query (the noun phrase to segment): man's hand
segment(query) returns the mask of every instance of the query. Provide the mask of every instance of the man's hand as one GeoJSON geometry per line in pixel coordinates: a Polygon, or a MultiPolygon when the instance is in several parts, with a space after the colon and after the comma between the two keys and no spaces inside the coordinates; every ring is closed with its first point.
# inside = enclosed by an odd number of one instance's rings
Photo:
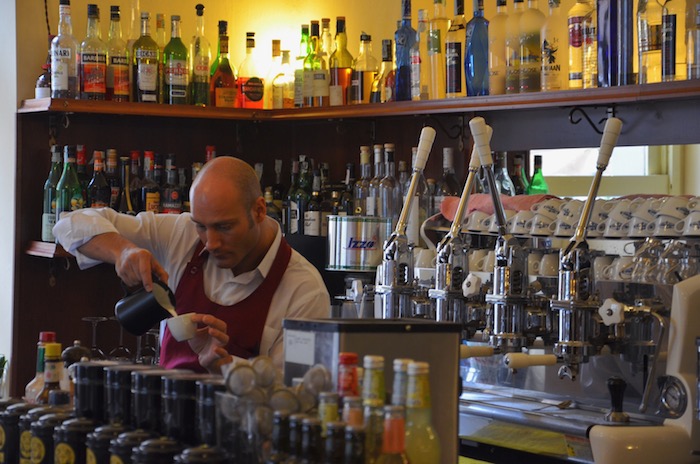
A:
{"type": "Polygon", "coordinates": [[[226,332],[227,328],[227,323],[209,314],[193,314],[191,319],[194,324],[202,324],[205,326],[198,329],[195,337],[188,342],[193,351],[197,354],[200,365],[205,368],[211,373],[221,373],[221,365],[232,362],[232,357],[224,347],[229,343],[229,337],[226,332]]]}
{"type": "Polygon", "coordinates": [[[128,286],[136,286],[142,284],[147,291],[151,291],[153,287],[153,275],[155,274],[162,282],[167,283],[168,279],[168,274],[148,250],[136,247],[127,247],[122,250],[115,263],[115,267],[117,274],[124,283],[128,286]]]}

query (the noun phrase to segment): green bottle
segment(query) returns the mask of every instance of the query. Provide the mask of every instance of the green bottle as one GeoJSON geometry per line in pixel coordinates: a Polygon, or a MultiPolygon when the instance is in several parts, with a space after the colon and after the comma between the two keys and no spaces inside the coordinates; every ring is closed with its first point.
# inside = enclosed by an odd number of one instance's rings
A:
{"type": "Polygon", "coordinates": [[[534,172],[527,190],[527,195],[540,194],[548,194],[549,190],[548,186],[542,173],[542,157],[539,155],[535,155],[534,168],[534,172]]]}
{"type": "Polygon", "coordinates": [[[76,164],[76,146],[65,146],[64,151],[64,163],[63,172],[56,188],[57,195],[56,208],[56,218],[60,219],[62,212],[68,212],[83,208],[85,201],[82,188],[78,179],[76,164]]]}
{"type": "Polygon", "coordinates": [[[163,53],[164,90],[163,89],[164,103],[169,104],[187,104],[187,89],[189,76],[188,61],[188,52],[180,37],[180,15],[171,15],[171,39],[165,47],[163,53]]]}
{"type": "Polygon", "coordinates": [[[211,48],[209,43],[204,34],[204,21],[203,17],[204,9],[204,5],[198,3],[195,7],[197,16],[196,25],[196,33],[193,37],[190,46],[190,70],[191,74],[190,85],[190,103],[200,106],[206,106],[210,104],[209,97],[211,48]]]}
{"type": "Polygon", "coordinates": [[[42,241],[49,242],[54,242],[55,239],[52,232],[53,227],[56,221],[56,188],[57,184],[60,179],[62,171],[62,166],[61,151],[59,146],[53,145],[51,148],[51,167],[48,176],[44,185],[43,198],[42,231],[42,241]]]}
{"type": "Polygon", "coordinates": [[[143,11],[141,13],[141,35],[136,41],[133,46],[133,58],[132,62],[133,74],[133,97],[132,101],[137,102],[158,103],[158,97],[160,90],[159,62],[160,48],[150,35],[150,13],[143,11]]]}

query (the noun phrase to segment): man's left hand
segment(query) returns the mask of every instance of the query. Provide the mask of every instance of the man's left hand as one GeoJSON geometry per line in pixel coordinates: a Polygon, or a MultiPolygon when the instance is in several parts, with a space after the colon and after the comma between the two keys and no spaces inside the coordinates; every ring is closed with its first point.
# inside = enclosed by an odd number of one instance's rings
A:
{"type": "Polygon", "coordinates": [[[193,323],[204,326],[198,329],[196,336],[188,341],[191,348],[198,356],[199,363],[211,373],[220,374],[222,365],[232,361],[232,356],[228,353],[224,347],[228,344],[229,340],[227,333],[227,326],[226,322],[208,314],[193,314],[191,319],[193,323]]]}

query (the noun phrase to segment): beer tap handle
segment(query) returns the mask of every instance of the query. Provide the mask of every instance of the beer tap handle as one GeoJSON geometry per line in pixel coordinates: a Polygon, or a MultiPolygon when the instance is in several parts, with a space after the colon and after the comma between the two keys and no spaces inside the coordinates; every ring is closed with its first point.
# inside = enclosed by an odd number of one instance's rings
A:
{"type": "Polygon", "coordinates": [[[611,397],[611,411],[605,416],[605,420],[611,422],[629,422],[629,416],[623,412],[624,393],[627,385],[621,377],[612,377],[607,380],[607,384],[611,397]]]}
{"type": "Polygon", "coordinates": [[[617,143],[618,138],[620,134],[622,125],[622,120],[611,116],[606,122],[606,123],[601,141],[597,163],[598,168],[602,167],[604,169],[607,167],[613,150],[617,143]]]}

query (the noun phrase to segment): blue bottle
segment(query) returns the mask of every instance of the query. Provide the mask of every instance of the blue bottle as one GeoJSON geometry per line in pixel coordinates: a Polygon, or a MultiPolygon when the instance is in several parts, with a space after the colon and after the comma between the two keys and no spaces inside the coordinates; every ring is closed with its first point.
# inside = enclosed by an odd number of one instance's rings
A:
{"type": "Polygon", "coordinates": [[[402,19],[400,27],[395,31],[396,57],[395,101],[408,101],[412,100],[411,87],[411,51],[416,41],[416,30],[411,27],[411,0],[402,0],[402,19]]]}
{"type": "Polygon", "coordinates": [[[474,17],[467,23],[466,28],[465,61],[465,75],[467,91],[467,96],[489,95],[488,42],[488,26],[489,22],[484,17],[484,9],[483,0],[474,0],[474,17]]]}

